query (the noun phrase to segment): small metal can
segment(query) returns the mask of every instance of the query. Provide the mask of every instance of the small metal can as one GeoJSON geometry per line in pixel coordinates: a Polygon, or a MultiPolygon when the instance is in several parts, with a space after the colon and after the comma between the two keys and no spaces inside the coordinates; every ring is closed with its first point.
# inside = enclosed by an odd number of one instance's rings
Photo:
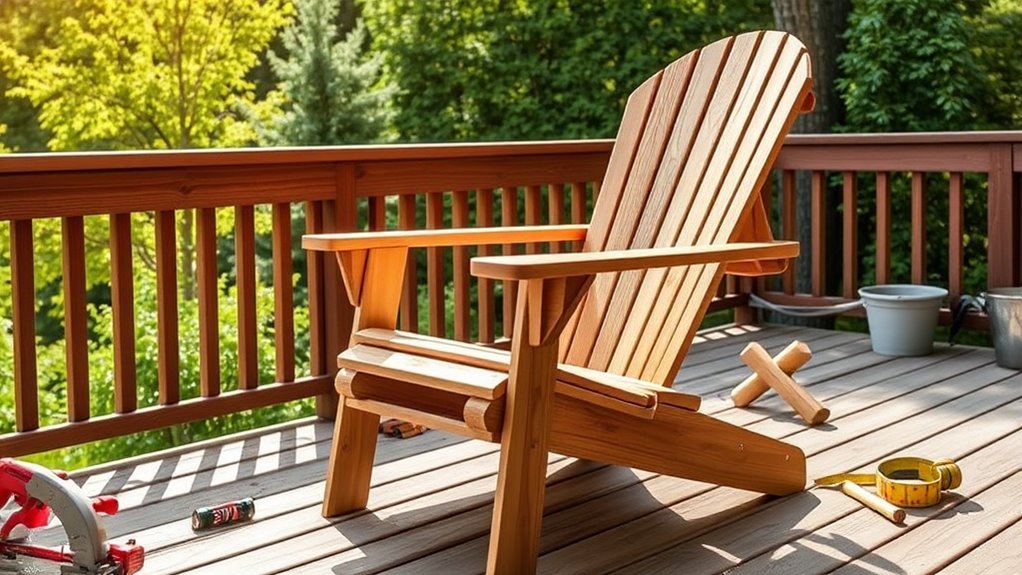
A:
{"type": "Polygon", "coordinates": [[[234,523],[251,519],[255,513],[255,506],[253,498],[249,497],[241,500],[229,502],[214,506],[196,508],[192,514],[192,530],[198,530],[234,523]]]}

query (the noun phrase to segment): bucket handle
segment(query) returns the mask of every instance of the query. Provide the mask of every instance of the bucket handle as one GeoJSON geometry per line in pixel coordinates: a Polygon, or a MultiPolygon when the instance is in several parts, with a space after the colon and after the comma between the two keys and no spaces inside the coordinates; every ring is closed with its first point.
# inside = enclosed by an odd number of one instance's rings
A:
{"type": "Polygon", "coordinates": [[[954,312],[947,342],[953,346],[956,336],[963,326],[965,317],[970,310],[974,310],[986,313],[986,299],[982,296],[962,295],[954,312]]]}

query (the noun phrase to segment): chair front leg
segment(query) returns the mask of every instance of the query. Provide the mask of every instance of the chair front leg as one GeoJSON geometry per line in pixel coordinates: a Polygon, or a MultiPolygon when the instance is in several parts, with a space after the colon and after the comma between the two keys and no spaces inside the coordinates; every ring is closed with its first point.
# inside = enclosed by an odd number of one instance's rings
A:
{"type": "Polygon", "coordinates": [[[519,288],[516,312],[517,324],[513,335],[511,363],[506,398],[505,417],[501,437],[501,451],[486,573],[493,574],[523,574],[535,572],[539,548],[548,455],[547,445],[551,420],[558,346],[557,337],[552,337],[536,346],[530,343],[529,289],[524,284],[519,288]]]}
{"type": "MultiPolygon", "coordinates": [[[[350,406],[348,398],[342,396],[338,405],[331,453],[326,475],[326,486],[322,511],[323,516],[329,517],[364,508],[367,504],[378,433],[379,415],[355,409],[350,406]]],[[[358,253],[338,258],[348,295],[356,309],[352,334],[370,327],[395,329],[407,249],[400,247],[368,250],[368,254],[358,253]]],[[[355,374],[342,370],[337,376],[339,380],[355,374]]]]}

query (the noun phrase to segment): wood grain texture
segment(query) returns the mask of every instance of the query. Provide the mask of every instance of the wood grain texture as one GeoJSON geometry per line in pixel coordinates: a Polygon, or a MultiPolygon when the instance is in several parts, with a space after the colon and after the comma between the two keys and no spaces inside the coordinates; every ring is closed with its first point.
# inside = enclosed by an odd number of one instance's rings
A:
{"type": "Polygon", "coordinates": [[[842,246],[843,263],[842,270],[842,294],[844,298],[853,299],[857,296],[858,266],[858,261],[857,198],[858,187],[856,172],[843,172],[843,181],[842,219],[843,223],[842,246]]]}
{"type": "MultiPolygon", "coordinates": [[[[493,342],[495,335],[495,317],[494,282],[487,278],[479,277],[477,281],[478,329],[478,341],[486,343],[493,342]]],[[[480,228],[488,228],[493,226],[493,189],[479,188],[476,192],[476,226],[480,228]]],[[[478,245],[477,250],[477,256],[484,257],[491,254],[491,248],[487,245],[478,245]]]]}
{"type": "Polygon", "coordinates": [[[62,218],[62,276],[65,350],[67,377],[67,409],[68,421],[73,422],[87,420],[90,415],[90,397],[86,311],[85,244],[84,219],[79,216],[62,218]]]}
{"type": "Polygon", "coordinates": [[[528,343],[530,317],[527,289],[519,292],[516,313],[519,322],[513,339],[510,377],[508,382],[504,422],[501,433],[501,453],[496,487],[487,566],[489,575],[534,573],[539,552],[539,541],[543,514],[550,427],[554,401],[554,372],[557,361],[557,337],[542,346],[533,346],[528,343]]]}
{"type": "MultiPolygon", "coordinates": [[[[781,172],[782,192],[782,229],[781,238],[790,239],[796,238],[795,217],[796,212],[795,199],[795,172],[791,170],[785,170],[781,172]]],[[[795,269],[793,265],[782,276],[782,291],[787,294],[795,294],[795,269]]]]}
{"type": "Polygon", "coordinates": [[[327,467],[325,489],[323,499],[322,516],[329,517],[364,508],[368,500],[373,461],[377,442],[377,429],[380,419],[378,414],[357,409],[349,404],[354,400],[341,396],[336,418],[330,457],[327,467]]]}
{"type": "Polygon", "coordinates": [[[1018,237],[1020,223],[1017,203],[1013,205],[1012,200],[1014,192],[1014,177],[1012,165],[1011,148],[1008,144],[992,144],[990,151],[991,162],[988,180],[987,197],[988,273],[987,288],[1014,286],[1020,284],[1018,255],[1012,256],[1012,250],[1022,250],[1018,237]]]}
{"type": "Polygon", "coordinates": [[[416,248],[423,247],[508,244],[514,245],[531,241],[539,242],[550,241],[567,241],[578,240],[586,236],[588,225],[540,226],[516,226],[517,216],[510,215],[510,210],[507,222],[502,218],[502,227],[451,229],[434,229],[372,233],[317,234],[303,236],[302,247],[309,250],[329,251],[333,252],[375,248],[396,247],[416,248]]]}
{"type": "Polygon", "coordinates": [[[235,207],[235,264],[237,297],[238,377],[238,388],[243,389],[253,389],[259,386],[257,335],[256,298],[257,287],[255,269],[255,237],[254,207],[249,204],[235,207]]]}
{"type": "Polygon", "coordinates": [[[114,382],[114,411],[119,414],[134,411],[137,407],[135,340],[135,318],[131,223],[131,213],[120,213],[110,215],[110,254],[111,270],[110,283],[113,324],[114,382]]]}
{"type": "Polygon", "coordinates": [[[178,317],[176,223],[174,211],[161,211],[156,213],[156,229],[157,306],[158,324],[158,372],[160,404],[165,406],[177,404],[180,399],[180,361],[179,356],[178,317]]]}
{"type": "Polygon", "coordinates": [[[911,180],[911,267],[912,284],[926,284],[927,267],[926,206],[925,174],[920,172],[913,172],[911,180]]]}
{"type": "Polygon", "coordinates": [[[15,429],[19,432],[30,431],[39,428],[39,415],[37,381],[35,314],[34,246],[32,220],[15,220],[10,222],[10,235],[11,247],[10,256],[12,291],[13,347],[14,377],[15,429]]]}
{"type": "MultiPolygon", "coordinates": [[[[446,292],[444,252],[440,247],[427,247],[427,277],[429,332],[432,336],[445,337],[446,333],[446,292]]],[[[443,223],[444,193],[431,193],[426,196],[426,224],[427,228],[436,230],[444,227],[443,223]]]]}
{"type": "Polygon", "coordinates": [[[449,392],[489,399],[494,399],[504,395],[508,376],[506,372],[495,371],[412,354],[385,349],[362,344],[357,344],[343,351],[338,357],[338,366],[357,372],[363,372],[449,392]]]}
{"type": "Polygon", "coordinates": [[[16,457],[66,447],[131,433],[153,430],[197,420],[202,420],[238,412],[267,407],[316,396],[329,392],[332,386],[329,376],[316,376],[301,379],[289,384],[270,384],[255,390],[230,391],[213,398],[195,398],[157,406],[141,408],[131,413],[96,416],[82,422],[52,425],[30,433],[0,436],[0,448],[6,456],[16,457]]]}
{"type": "Polygon", "coordinates": [[[276,381],[281,382],[293,381],[295,377],[294,289],[293,284],[291,205],[287,203],[273,204],[272,213],[273,228],[272,233],[273,247],[272,251],[274,292],[274,326],[276,381]]]}
{"type": "MultiPolygon", "coordinates": [[[[557,183],[547,185],[548,210],[547,215],[549,225],[563,225],[565,222],[564,217],[566,205],[565,202],[564,185],[557,183]]],[[[561,242],[554,242],[549,245],[549,249],[551,253],[558,253],[564,251],[563,246],[561,242]]]]}
{"type": "Polygon", "coordinates": [[[876,175],[876,270],[876,281],[878,285],[889,283],[891,264],[890,240],[891,234],[891,202],[890,173],[878,171],[876,175]]]}
{"type": "Polygon", "coordinates": [[[948,232],[948,275],[949,305],[953,310],[957,305],[960,297],[963,293],[964,257],[964,251],[963,247],[965,230],[963,184],[963,174],[959,172],[952,172],[949,177],[949,209],[948,232]]]}
{"type": "MultiPolygon", "coordinates": [[[[540,186],[536,185],[529,185],[525,187],[525,225],[530,226],[542,225],[542,194],[540,186]]],[[[535,243],[527,243],[525,246],[525,254],[531,254],[541,253],[540,245],[535,243]]]]}
{"type": "MultiPolygon", "coordinates": [[[[517,282],[503,281],[501,285],[502,289],[502,327],[503,337],[510,339],[513,335],[515,318],[515,308],[517,297],[517,282]]],[[[517,187],[510,187],[506,186],[501,188],[501,225],[505,228],[515,227],[518,223],[518,198],[517,187]]],[[[518,253],[517,245],[510,243],[504,243],[501,249],[502,255],[513,255],[518,253]]],[[[508,242],[515,241],[509,239],[508,242]]]]}
{"type": "MultiPolygon", "coordinates": [[[[401,329],[408,331],[418,331],[418,276],[415,263],[417,258],[410,257],[405,269],[400,307],[400,315],[401,329]]],[[[401,230],[413,230],[417,228],[416,215],[416,195],[409,194],[399,196],[398,205],[398,225],[401,230]]]]}
{"type": "Polygon", "coordinates": [[[825,222],[827,207],[826,191],[827,193],[826,173],[822,171],[814,171],[811,175],[811,229],[810,233],[811,241],[811,265],[810,290],[813,296],[823,296],[826,292],[826,233],[825,222]]]}
{"type": "Polygon", "coordinates": [[[217,254],[216,211],[212,208],[202,208],[197,210],[196,219],[197,228],[196,237],[196,279],[199,316],[199,328],[200,396],[205,397],[214,397],[220,394],[221,388],[220,356],[219,345],[220,336],[219,313],[219,294],[217,254]]]}
{"type": "MultiPolygon", "coordinates": [[[[309,337],[310,373],[314,375],[320,375],[328,372],[326,348],[326,336],[324,290],[324,253],[310,250],[306,254],[306,268],[309,314],[309,337]]],[[[305,220],[306,232],[312,234],[323,232],[323,202],[305,202],[305,220]]]]}
{"type": "Polygon", "coordinates": [[[518,280],[577,276],[649,268],[670,267],[719,262],[788,258],[797,257],[800,245],[796,242],[777,241],[770,243],[735,243],[716,245],[706,245],[559,254],[526,255],[508,258],[497,256],[473,259],[471,267],[473,275],[502,279],[518,280]]]}
{"type": "MultiPolygon", "coordinates": [[[[470,341],[471,308],[469,288],[470,282],[468,246],[455,246],[453,250],[452,258],[453,270],[454,304],[454,338],[463,341],[470,341]]],[[[469,228],[469,218],[468,191],[455,191],[452,195],[452,228],[469,228]]]]}

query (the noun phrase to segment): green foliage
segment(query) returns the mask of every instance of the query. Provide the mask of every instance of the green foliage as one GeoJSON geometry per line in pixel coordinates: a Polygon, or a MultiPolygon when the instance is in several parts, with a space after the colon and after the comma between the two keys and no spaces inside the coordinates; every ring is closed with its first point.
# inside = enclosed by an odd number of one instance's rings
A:
{"type": "Polygon", "coordinates": [[[252,85],[244,78],[278,28],[285,24],[291,10],[286,0],[258,0],[167,2],[160,0],[77,0],[73,5],[77,14],[65,17],[53,26],[47,44],[35,53],[5,57],[7,74],[18,83],[8,94],[29,99],[38,108],[41,125],[52,132],[50,149],[180,148],[236,145],[254,139],[254,134],[231,113],[241,104],[252,101],[252,85]]]}
{"type": "Polygon", "coordinates": [[[416,141],[496,140],[613,137],[627,94],[645,78],[688,50],[728,34],[748,29],[772,26],[770,3],[762,0],[710,4],[692,0],[647,0],[640,2],[620,2],[616,0],[456,0],[439,4],[414,0],[381,0],[366,3],[363,9],[377,49],[385,54],[389,79],[398,85],[396,127],[402,139],[416,141]]]}
{"type": "MultiPolygon", "coordinates": [[[[846,33],[847,49],[839,58],[842,73],[836,85],[848,112],[840,130],[849,132],[942,131],[1007,128],[1022,111],[1017,97],[1022,66],[1011,58],[1014,43],[1022,42],[1016,23],[1022,23],[1022,8],[1015,3],[980,0],[856,0],[846,33]]],[[[981,177],[968,173],[965,178],[965,232],[962,239],[965,256],[965,291],[974,293],[986,286],[986,183],[981,177]]],[[[925,175],[927,221],[927,283],[947,285],[948,247],[948,174],[933,173],[925,175]]],[[[892,178],[892,281],[910,281],[909,252],[897,247],[910,245],[910,178],[895,174],[892,178]]],[[[860,238],[871,238],[875,227],[874,181],[860,179],[860,238]]],[[[871,242],[861,251],[865,283],[872,283],[876,246],[871,242]]]]}
{"type": "Polygon", "coordinates": [[[847,116],[843,127],[850,131],[928,131],[969,129],[976,124],[978,113],[977,87],[983,85],[983,75],[969,48],[969,35],[962,4],[957,0],[856,0],[845,36],[848,48],[839,57],[841,72],[837,87],[846,107],[847,116]]]}
{"type": "Polygon", "coordinates": [[[986,87],[984,91],[985,100],[982,108],[987,116],[986,126],[995,129],[1022,129],[1022,58],[1018,57],[1022,50],[1022,4],[1016,0],[994,0],[986,9],[968,18],[973,39],[971,48],[974,59],[982,70],[986,87]]]}
{"type": "Polygon", "coordinates": [[[387,86],[373,87],[378,83],[383,59],[378,53],[368,57],[362,52],[366,41],[366,29],[360,21],[343,40],[338,40],[337,17],[339,4],[332,0],[296,0],[297,20],[283,31],[282,42],[288,55],[285,59],[271,50],[269,60],[274,73],[280,80],[279,88],[283,93],[285,109],[272,121],[272,128],[263,136],[267,143],[281,145],[316,145],[365,143],[379,140],[389,122],[390,115],[389,100],[394,90],[387,86]]]}

